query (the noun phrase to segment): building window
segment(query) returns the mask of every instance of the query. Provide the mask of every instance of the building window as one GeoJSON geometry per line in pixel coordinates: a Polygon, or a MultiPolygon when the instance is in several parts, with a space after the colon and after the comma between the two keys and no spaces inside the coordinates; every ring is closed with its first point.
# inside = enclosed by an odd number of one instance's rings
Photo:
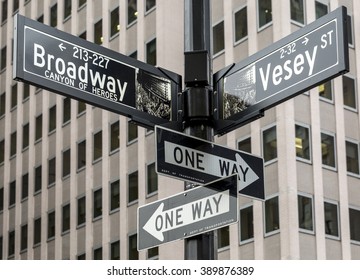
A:
{"type": "Polygon", "coordinates": [[[222,21],[217,24],[213,26],[213,54],[215,55],[220,52],[224,50],[225,45],[224,38],[224,21],[222,21]]]}
{"type": "Polygon", "coordinates": [[[268,233],[279,230],[279,211],[278,196],[265,200],[265,233],[268,233]]]}
{"type": "Polygon", "coordinates": [[[360,210],[351,208],[349,208],[350,229],[350,239],[354,241],[360,242],[360,210]]]}
{"type": "Polygon", "coordinates": [[[79,0],[78,2],[78,6],[79,8],[86,4],[86,0],[79,0]]]}
{"type": "Polygon", "coordinates": [[[100,248],[94,249],[93,253],[94,257],[93,259],[96,260],[102,260],[103,258],[103,252],[102,247],[98,247],[100,248]]]}
{"type": "Polygon", "coordinates": [[[147,166],[147,194],[150,194],[156,192],[158,189],[158,177],[156,172],[155,163],[153,163],[147,166]]]}
{"type": "Polygon", "coordinates": [[[243,151],[249,153],[251,153],[251,138],[249,137],[247,138],[246,138],[242,140],[238,141],[238,145],[237,146],[238,150],[243,151]]]}
{"type": "Polygon", "coordinates": [[[69,230],[70,230],[70,204],[69,204],[62,206],[62,231],[63,233],[69,230]]]}
{"type": "Polygon", "coordinates": [[[85,167],[86,163],[86,140],[83,141],[79,143],[78,142],[77,159],[77,166],[78,170],[82,168],[83,167],[85,167]]]}
{"type": "Polygon", "coordinates": [[[346,141],[346,154],[347,168],[347,172],[354,174],[359,174],[359,145],[356,143],[348,141],[346,141]]]}
{"type": "Polygon", "coordinates": [[[253,206],[249,206],[240,210],[240,242],[253,239],[254,237],[253,215],[253,206]]]}
{"type": "Polygon", "coordinates": [[[130,57],[136,59],[137,59],[137,51],[132,52],[129,56],[130,57]]]}
{"type": "Polygon", "coordinates": [[[4,139],[0,141],[0,165],[4,162],[5,156],[4,157],[5,149],[5,141],[4,139]]]}
{"type": "Polygon", "coordinates": [[[237,42],[248,36],[247,17],[247,7],[245,7],[235,12],[234,16],[235,24],[235,42],[237,42]]]}
{"type": "Polygon", "coordinates": [[[4,259],[3,258],[3,238],[4,237],[0,236],[0,260],[4,259]]]}
{"type": "Polygon", "coordinates": [[[16,155],[17,139],[17,133],[16,131],[12,133],[10,139],[11,137],[10,148],[10,157],[14,156],[16,155]]]}
{"type": "Polygon", "coordinates": [[[344,105],[351,108],[356,109],[357,106],[356,105],[355,81],[354,79],[347,76],[342,76],[343,78],[343,93],[344,105]]]}
{"type": "Polygon", "coordinates": [[[136,140],[138,136],[137,125],[131,122],[128,122],[128,143],[130,143],[136,140]]]}
{"type": "Polygon", "coordinates": [[[15,253],[15,231],[11,231],[10,233],[9,231],[8,249],[8,256],[9,258],[13,256],[15,253]]]}
{"type": "Polygon", "coordinates": [[[156,5],[156,0],[146,0],[146,4],[145,2],[146,7],[145,12],[147,12],[154,8],[156,5]]]}
{"type": "MultiPolygon", "coordinates": [[[[79,115],[86,111],[86,103],[81,101],[78,101],[78,112],[77,114],[79,115]]],[[[86,37],[85,38],[86,40],[86,37]]]]}
{"type": "Polygon", "coordinates": [[[137,240],[137,234],[133,234],[135,235],[130,235],[128,238],[129,242],[128,251],[129,249],[128,254],[129,260],[138,260],[137,240]]]}
{"type": "Polygon", "coordinates": [[[301,24],[304,24],[304,0],[290,0],[291,19],[292,20],[301,24]]]}
{"type": "Polygon", "coordinates": [[[120,130],[119,121],[114,122],[116,123],[111,124],[110,129],[110,152],[117,150],[120,146],[120,130]]]}
{"type": "Polygon", "coordinates": [[[34,246],[38,245],[37,244],[41,243],[41,217],[34,220],[34,246]]]}
{"type": "Polygon", "coordinates": [[[102,25],[102,19],[99,20],[99,21],[94,24],[94,43],[99,44],[97,45],[101,45],[103,42],[102,25]]]}
{"type": "Polygon", "coordinates": [[[50,12],[50,26],[55,27],[57,26],[57,4],[55,4],[51,7],[50,12]]]}
{"type": "Polygon", "coordinates": [[[119,33],[120,29],[119,16],[119,7],[118,7],[111,11],[110,16],[110,37],[112,37],[119,33]]]}
{"type": "Polygon", "coordinates": [[[128,26],[137,20],[137,0],[128,0],[128,26]]]}
{"type": "Polygon", "coordinates": [[[20,250],[23,251],[27,249],[28,243],[28,227],[26,223],[25,225],[21,226],[21,231],[20,250]]]}
{"type": "Polygon", "coordinates": [[[315,7],[316,19],[318,19],[323,16],[327,14],[328,12],[328,5],[320,2],[319,1],[315,1],[315,7]]]}
{"type": "Polygon", "coordinates": [[[336,168],[336,164],[335,147],[335,137],[331,135],[323,133],[321,133],[321,144],[322,160],[322,164],[329,167],[336,168]]]}
{"type": "Polygon", "coordinates": [[[28,147],[29,145],[29,123],[28,123],[24,125],[23,128],[22,143],[23,141],[22,148],[24,149],[28,147]]]}
{"type": "Polygon", "coordinates": [[[50,133],[56,129],[56,105],[55,105],[49,109],[49,133],[50,133]]]}
{"type": "Polygon", "coordinates": [[[111,253],[110,258],[112,260],[120,260],[120,241],[114,241],[116,242],[112,242],[110,246],[110,255],[111,253]]]}
{"type": "Polygon", "coordinates": [[[66,19],[71,16],[71,2],[73,1],[69,0],[65,0],[64,7],[64,19],[66,19]]]}
{"type": "Polygon", "coordinates": [[[156,45],[156,38],[146,44],[146,62],[151,65],[155,66],[157,63],[156,45]]]}
{"type": "Polygon", "coordinates": [[[322,98],[333,101],[332,92],[332,81],[330,80],[318,86],[319,94],[320,98],[322,98]]]}
{"type": "Polygon", "coordinates": [[[17,10],[18,12],[19,6],[19,0],[14,0],[13,5],[13,12],[14,14],[17,10]]]}
{"type": "Polygon", "coordinates": [[[348,15],[347,16],[347,23],[348,39],[348,44],[351,46],[353,46],[353,33],[352,20],[352,16],[348,15]]]}
{"type": "Polygon", "coordinates": [[[69,148],[68,150],[64,151],[62,155],[62,177],[66,177],[66,176],[70,175],[71,169],[71,153],[69,148]]]}
{"type": "Polygon", "coordinates": [[[297,158],[308,160],[310,161],[311,159],[310,134],[310,129],[299,125],[295,125],[295,140],[296,154],[297,158]]]}
{"type": "Polygon", "coordinates": [[[82,254],[81,254],[77,256],[77,260],[86,260],[86,253],[82,254]]]}
{"type": "Polygon", "coordinates": [[[40,115],[36,117],[35,126],[35,141],[37,141],[41,139],[42,137],[42,115],[40,115]]]}
{"type": "Polygon", "coordinates": [[[15,109],[13,108],[17,107],[17,98],[18,94],[17,89],[17,83],[13,85],[12,84],[11,94],[12,92],[11,97],[11,109],[15,109]]]}
{"type": "Polygon", "coordinates": [[[137,200],[138,198],[138,171],[129,174],[128,179],[128,203],[130,203],[137,200]]]}
{"type": "Polygon", "coordinates": [[[153,259],[151,260],[158,259],[159,252],[159,248],[157,247],[153,247],[155,248],[151,248],[147,250],[147,259],[153,259]]]}
{"type": "Polygon", "coordinates": [[[84,224],[86,221],[86,200],[85,196],[80,198],[79,198],[77,202],[77,224],[78,226],[84,224]]]}
{"type": "Polygon", "coordinates": [[[34,190],[35,194],[40,191],[41,191],[42,187],[42,167],[41,165],[35,168],[35,177],[34,190]]]}
{"type": "Polygon", "coordinates": [[[276,126],[274,126],[263,131],[262,135],[263,137],[263,153],[264,161],[267,162],[273,160],[277,158],[277,143],[276,126]]]}
{"type": "Polygon", "coordinates": [[[28,193],[29,185],[28,178],[29,178],[28,174],[26,174],[22,176],[22,186],[21,199],[24,199],[28,197],[28,193]]]}
{"type": "Polygon", "coordinates": [[[63,99],[63,124],[65,124],[70,121],[71,115],[71,99],[67,97],[68,98],[63,99]]]}
{"type": "Polygon", "coordinates": [[[93,218],[101,217],[102,215],[102,189],[97,189],[99,190],[94,191],[93,196],[93,218]]]}
{"type": "Polygon", "coordinates": [[[101,158],[102,156],[102,131],[100,131],[93,135],[93,161],[95,161],[101,158]]]}
{"type": "Polygon", "coordinates": [[[48,213],[48,239],[54,238],[55,236],[55,211],[48,213]]]}
{"type": "Polygon", "coordinates": [[[16,198],[16,181],[12,181],[10,184],[9,193],[9,207],[13,206],[14,204],[15,206],[16,198]]]}
{"type": "Polygon", "coordinates": [[[1,56],[0,67],[0,71],[4,70],[6,67],[7,60],[6,51],[6,46],[2,48],[1,51],[1,56]]]}
{"type": "Polygon", "coordinates": [[[111,195],[110,202],[110,211],[112,211],[116,209],[119,209],[120,205],[120,181],[118,180],[113,182],[110,185],[110,197],[111,195]]]}
{"type": "Polygon", "coordinates": [[[272,7],[271,0],[258,0],[258,24],[259,28],[260,28],[268,24],[272,21],[272,7]]]}
{"type": "Polygon", "coordinates": [[[4,114],[5,116],[5,110],[6,106],[5,108],[6,102],[6,96],[5,91],[4,93],[0,95],[0,116],[1,118],[4,114]]]}
{"type": "Polygon", "coordinates": [[[30,94],[30,85],[25,83],[23,85],[23,100],[27,100],[25,99],[29,98],[30,94]]]}
{"type": "Polygon", "coordinates": [[[229,226],[225,226],[227,227],[223,227],[217,230],[218,238],[218,249],[224,248],[229,246],[230,242],[229,230],[229,226]]]}
{"type": "Polygon", "coordinates": [[[56,178],[56,158],[54,157],[48,161],[48,185],[50,186],[54,184],[55,184],[56,178]]]}
{"type": "Polygon", "coordinates": [[[4,188],[1,188],[0,191],[0,212],[3,211],[4,207],[4,188]]]}
{"type": "Polygon", "coordinates": [[[313,231],[314,229],[313,217],[313,213],[312,198],[307,196],[299,195],[298,196],[298,217],[300,230],[301,229],[309,231],[313,231]]]}
{"type": "Polygon", "coordinates": [[[7,19],[8,2],[7,0],[3,0],[2,3],[2,23],[6,21],[7,19]]]}
{"type": "Polygon", "coordinates": [[[331,236],[339,237],[339,233],[338,214],[338,206],[339,205],[328,202],[324,202],[325,228],[325,234],[331,236]]]}

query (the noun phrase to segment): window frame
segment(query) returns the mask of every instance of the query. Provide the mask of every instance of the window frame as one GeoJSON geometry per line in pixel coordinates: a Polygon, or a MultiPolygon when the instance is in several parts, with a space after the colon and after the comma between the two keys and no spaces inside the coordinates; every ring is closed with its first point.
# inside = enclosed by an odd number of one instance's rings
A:
{"type": "Polygon", "coordinates": [[[138,170],[128,173],[127,178],[127,202],[128,206],[135,204],[138,202],[139,196],[138,191],[139,193],[139,175],[138,170]],[[136,199],[132,199],[130,202],[130,176],[136,174],[137,178],[137,192],[136,199]]]}
{"type": "Polygon", "coordinates": [[[274,124],[271,124],[262,128],[261,129],[261,152],[262,156],[264,159],[264,166],[265,166],[269,165],[278,161],[278,149],[277,132],[277,127],[276,123],[272,123],[274,124]],[[276,140],[276,156],[266,161],[265,158],[265,154],[264,137],[264,132],[275,128],[276,140]]]}
{"type": "MultiPolygon", "coordinates": [[[[273,24],[273,19],[271,15],[271,20],[263,25],[261,27],[260,24],[260,16],[259,5],[259,1],[263,1],[261,0],[256,0],[256,8],[257,24],[257,32],[261,32],[262,31],[273,24]]],[[[272,0],[271,1],[271,14],[272,12],[272,0]]]]}
{"type": "Polygon", "coordinates": [[[146,63],[156,67],[157,65],[157,40],[156,36],[154,36],[150,38],[145,42],[145,59],[146,63]],[[151,53],[148,52],[148,48],[149,48],[151,43],[152,45],[154,41],[155,43],[155,64],[152,62],[148,60],[150,56],[151,53]]]}
{"type": "Polygon", "coordinates": [[[102,160],[103,156],[103,135],[102,130],[98,130],[93,133],[92,138],[93,143],[92,144],[93,148],[93,152],[92,161],[94,165],[97,162],[102,160]],[[96,138],[99,137],[99,139],[96,138]],[[99,147],[96,146],[99,145],[99,147]]]}
{"type": "MultiPolygon", "coordinates": [[[[326,135],[332,137],[334,141],[333,145],[334,151],[334,162],[335,166],[327,165],[323,163],[323,159],[322,162],[322,166],[325,170],[326,169],[334,171],[337,171],[337,149],[336,144],[337,142],[336,135],[335,133],[321,130],[320,133],[320,141],[321,141],[320,145],[322,145],[322,135],[326,135]]],[[[322,146],[321,148],[321,156],[322,154],[322,146]]]]}
{"type": "MultiPolygon", "coordinates": [[[[77,228],[79,228],[86,225],[86,196],[84,195],[77,197],[76,214],[76,222],[77,228]],[[85,209],[84,213],[79,213],[81,212],[79,210],[81,205],[78,203],[83,202],[84,202],[84,209],[85,209]],[[80,218],[79,214],[81,214],[85,217],[82,219],[81,220],[80,218]]],[[[82,218],[82,215],[81,217],[82,218]]]]}
{"type": "Polygon", "coordinates": [[[292,1],[290,0],[289,0],[290,2],[290,21],[291,23],[301,27],[303,27],[307,24],[306,21],[306,1],[302,0],[300,1],[302,1],[303,11],[302,10],[303,16],[303,20],[304,22],[302,23],[292,18],[291,13],[292,15],[292,8],[291,10],[292,6],[291,5],[292,1]]]}
{"type": "Polygon", "coordinates": [[[297,203],[299,200],[299,196],[307,198],[311,200],[311,214],[312,230],[300,227],[300,223],[299,202],[298,205],[298,214],[299,228],[299,232],[310,234],[315,234],[315,216],[314,209],[315,211],[314,204],[314,200],[313,195],[306,193],[302,192],[298,192],[297,197],[297,203]]]}
{"type": "Polygon", "coordinates": [[[360,178],[360,145],[359,142],[356,141],[352,139],[346,138],[345,141],[345,154],[347,159],[346,146],[346,142],[348,142],[357,146],[357,153],[358,167],[358,171],[359,173],[355,173],[350,171],[348,171],[348,168],[346,164],[347,175],[355,177],[360,178]]]}
{"type": "Polygon", "coordinates": [[[312,144],[311,139],[312,141],[311,134],[311,129],[310,125],[302,123],[296,122],[295,123],[295,151],[296,149],[296,134],[297,130],[296,129],[297,127],[301,127],[307,129],[308,131],[308,139],[307,139],[309,143],[309,150],[308,155],[309,153],[309,159],[298,156],[296,152],[296,160],[306,163],[312,164],[312,144]]]}
{"type": "Polygon", "coordinates": [[[213,23],[211,28],[212,28],[213,37],[212,40],[212,47],[213,55],[212,53],[213,59],[217,57],[223,55],[221,54],[225,53],[225,25],[224,18],[221,18],[221,19],[214,23],[213,23]],[[215,53],[214,41],[215,43],[214,28],[216,27],[221,24],[223,25],[222,33],[223,31],[223,39],[222,37],[223,43],[223,48],[216,52],[215,53]]]}
{"type": "Polygon", "coordinates": [[[279,194],[273,194],[273,195],[266,197],[266,198],[263,204],[263,215],[264,237],[266,237],[270,236],[280,233],[280,218],[279,199],[279,194]],[[267,223],[266,206],[266,202],[277,197],[278,210],[277,217],[278,215],[277,219],[279,222],[278,228],[267,232],[267,223]]]}
{"type": "MultiPolygon", "coordinates": [[[[349,205],[349,218],[350,234],[350,243],[358,245],[360,245],[360,233],[359,236],[359,240],[351,239],[352,228],[351,224],[352,225],[350,217],[351,216],[350,214],[350,210],[357,211],[359,215],[360,216],[360,207],[353,206],[349,205]]],[[[359,216],[359,220],[360,218],[359,216]]]]}
{"type": "Polygon", "coordinates": [[[254,208],[253,204],[247,204],[242,206],[241,206],[239,210],[239,244],[242,245],[249,243],[254,242],[255,233],[254,228],[254,208]],[[248,208],[252,208],[252,214],[253,218],[252,225],[253,226],[252,231],[253,237],[242,240],[242,225],[241,212],[248,208]]]}
{"type": "Polygon", "coordinates": [[[250,154],[251,154],[252,148],[252,146],[251,135],[247,135],[243,137],[242,137],[238,139],[237,138],[236,145],[236,149],[242,152],[244,152],[250,154]],[[248,141],[246,140],[250,140],[250,153],[249,151],[240,149],[239,144],[245,141],[248,141]]]}
{"type": "Polygon", "coordinates": [[[146,196],[147,198],[157,194],[158,192],[158,184],[159,186],[158,177],[156,171],[156,163],[154,162],[150,162],[152,163],[146,164],[146,196]],[[154,166],[154,173],[156,177],[156,189],[150,192],[149,187],[149,183],[150,179],[149,174],[150,176],[149,172],[150,170],[148,169],[152,167],[150,166],[154,166]]]}
{"type": "Polygon", "coordinates": [[[336,207],[337,215],[336,220],[337,218],[337,230],[338,235],[333,235],[326,233],[326,228],[324,234],[325,234],[325,238],[337,240],[340,240],[341,234],[340,216],[339,209],[339,202],[335,201],[336,200],[324,199],[323,207],[324,213],[324,222],[325,228],[326,226],[326,220],[325,203],[335,205],[336,207]]]}
{"type": "Polygon", "coordinates": [[[92,217],[93,221],[95,221],[102,218],[103,214],[103,193],[101,185],[100,187],[94,189],[92,195],[92,205],[93,213],[92,217]]]}
{"type": "Polygon", "coordinates": [[[343,98],[345,93],[344,88],[344,78],[350,79],[353,80],[354,86],[354,99],[355,107],[351,107],[351,106],[345,104],[344,99],[343,102],[344,109],[346,109],[353,112],[358,112],[358,100],[357,87],[357,83],[356,79],[353,75],[349,74],[345,74],[342,76],[342,80],[343,86],[342,84],[343,98]]]}
{"type": "Polygon", "coordinates": [[[120,188],[120,179],[117,179],[110,182],[109,183],[109,197],[110,195],[109,202],[109,209],[110,213],[112,213],[116,212],[120,210],[120,195],[121,197],[120,188]],[[119,204],[117,207],[113,208],[113,188],[112,188],[115,183],[117,183],[118,181],[118,193],[119,194],[115,195],[119,197],[118,205],[119,204]]]}
{"type": "Polygon", "coordinates": [[[110,41],[118,36],[119,36],[120,32],[120,7],[118,6],[109,11],[109,29],[110,41]],[[116,32],[112,34],[113,30],[112,22],[112,18],[113,12],[115,12],[117,10],[118,19],[117,30],[116,32]]]}
{"type": "Polygon", "coordinates": [[[246,27],[247,32],[246,36],[243,37],[238,40],[236,40],[236,26],[237,28],[236,21],[236,14],[241,11],[245,9],[246,11],[246,22],[248,22],[248,17],[247,4],[246,4],[239,7],[235,10],[233,12],[233,28],[234,26],[233,33],[233,45],[236,46],[240,44],[248,39],[248,23],[246,27]]]}
{"type": "Polygon", "coordinates": [[[120,150],[120,120],[117,120],[109,124],[109,149],[110,149],[109,153],[110,155],[115,153],[120,150]],[[116,125],[118,128],[118,136],[117,134],[118,140],[118,144],[117,142],[114,149],[113,147],[113,137],[115,133],[113,130],[114,126],[116,129],[116,125]]]}

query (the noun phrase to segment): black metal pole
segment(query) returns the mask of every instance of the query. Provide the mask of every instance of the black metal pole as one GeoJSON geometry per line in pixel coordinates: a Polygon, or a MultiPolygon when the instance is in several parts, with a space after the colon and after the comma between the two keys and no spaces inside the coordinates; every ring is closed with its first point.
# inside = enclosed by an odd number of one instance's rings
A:
{"type": "MultiPolygon", "coordinates": [[[[182,104],[184,131],[187,134],[201,138],[210,141],[214,141],[213,116],[212,73],[211,29],[210,10],[210,0],[185,0],[185,39],[185,89],[182,95],[182,104]]],[[[185,239],[185,260],[212,260],[217,259],[217,236],[215,231],[210,232],[185,239]]],[[[185,190],[192,188],[191,184],[185,182],[185,190]]]]}

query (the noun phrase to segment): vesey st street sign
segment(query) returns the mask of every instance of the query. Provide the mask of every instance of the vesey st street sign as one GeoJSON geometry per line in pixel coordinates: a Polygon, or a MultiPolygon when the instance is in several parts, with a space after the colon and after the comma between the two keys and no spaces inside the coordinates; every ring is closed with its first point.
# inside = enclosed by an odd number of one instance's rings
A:
{"type": "Polygon", "coordinates": [[[156,167],[159,174],[199,184],[206,184],[218,179],[229,176],[233,174],[237,174],[238,180],[238,190],[241,195],[249,196],[253,198],[264,199],[264,166],[263,159],[259,157],[237,150],[232,149],[181,133],[157,126],[155,126],[157,155],[156,167]]]}
{"type": "Polygon", "coordinates": [[[161,244],[185,238],[210,231],[237,222],[238,218],[237,179],[235,175],[222,179],[201,187],[197,187],[179,194],[142,206],[138,208],[138,250],[141,250],[157,246],[161,244]]]}
{"type": "Polygon", "coordinates": [[[77,37],[16,14],[15,20],[14,51],[14,78],[18,79],[55,92],[131,118],[143,126],[152,128],[154,125],[166,123],[172,119],[176,119],[177,108],[177,93],[181,84],[181,77],[168,71],[138,61],[77,37]]]}
{"type": "Polygon", "coordinates": [[[347,18],[346,8],[342,7],[306,26],[239,63],[222,70],[214,75],[214,82],[219,98],[219,121],[217,129],[217,134],[223,134],[261,116],[265,110],[289,99],[323,82],[346,72],[349,68],[348,55],[347,26],[346,22],[347,18]]]}

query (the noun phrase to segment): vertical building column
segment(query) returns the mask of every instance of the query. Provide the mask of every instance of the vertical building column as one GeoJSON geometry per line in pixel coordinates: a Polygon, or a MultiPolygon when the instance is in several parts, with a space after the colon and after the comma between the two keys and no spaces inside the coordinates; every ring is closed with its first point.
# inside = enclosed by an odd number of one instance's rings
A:
{"type": "MultiPolygon", "coordinates": [[[[278,164],[279,190],[279,207],[280,229],[280,241],[281,259],[299,259],[300,255],[298,222],[297,195],[297,179],[295,141],[294,103],[294,99],[292,99],[276,107],[277,129],[278,164]]],[[[290,2],[286,1],[278,5],[272,7],[273,21],[273,31],[274,41],[277,41],[283,37],[291,33],[290,14],[290,2]]]]}

